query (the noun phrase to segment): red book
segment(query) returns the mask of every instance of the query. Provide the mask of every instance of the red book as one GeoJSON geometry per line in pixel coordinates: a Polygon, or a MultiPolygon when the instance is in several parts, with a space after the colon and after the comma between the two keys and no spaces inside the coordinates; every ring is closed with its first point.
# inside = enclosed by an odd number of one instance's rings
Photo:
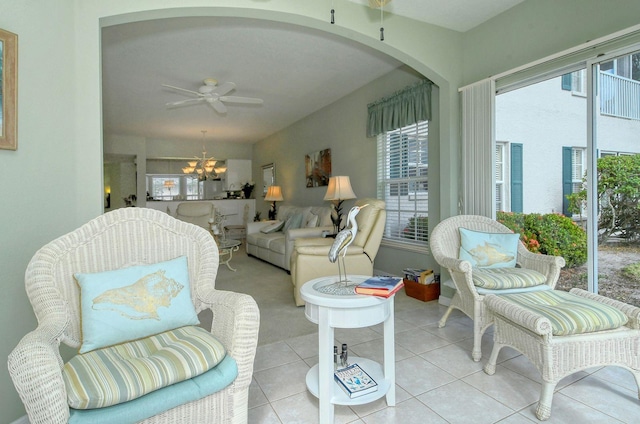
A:
{"type": "Polygon", "coordinates": [[[391,296],[403,287],[405,286],[402,278],[392,277],[381,277],[375,276],[368,279],[356,286],[355,291],[358,294],[372,295],[386,298],[391,296]]]}

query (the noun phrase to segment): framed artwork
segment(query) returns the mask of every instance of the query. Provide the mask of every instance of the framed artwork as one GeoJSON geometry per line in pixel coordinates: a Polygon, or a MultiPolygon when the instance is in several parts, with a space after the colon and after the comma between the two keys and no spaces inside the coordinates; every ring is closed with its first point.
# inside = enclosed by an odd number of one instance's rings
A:
{"type": "Polygon", "coordinates": [[[305,165],[306,187],[312,187],[327,186],[331,175],[331,151],[329,148],[309,154],[305,155],[305,165]]]}
{"type": "Polygon", "coordinates": [[[270,163],[262,166],[263,190],[262,196],[265,197],[269,186],[275,185],[275,167],[274,163],[270,163]]]}
{"type": "Polygon", "coordinates": [[[0,29],[0,149],[17,150],[17,35],[0,29]]]}

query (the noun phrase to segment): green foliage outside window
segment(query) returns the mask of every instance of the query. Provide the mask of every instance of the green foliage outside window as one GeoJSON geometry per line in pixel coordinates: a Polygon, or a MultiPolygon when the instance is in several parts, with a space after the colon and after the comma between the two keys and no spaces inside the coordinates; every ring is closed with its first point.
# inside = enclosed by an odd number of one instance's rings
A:
{"type": "Polygon", "coordinates": [[[403,238],[421,241],[428,243],[428,216],[418,216],[416,217],[411,217],[408,223],[403,230],[402,233],[403,238]]]}
{"type": "Polygon", "coordinates": [[[505,212],[497,212],[497,220],[516,233],[520,233],[520,238],[530,252],[564,257],[567,267],[579,266],[585,263],[587,259],[587,241],[586,232],[571,219],[561,214],[529,214],[505,212]]]}
{"type": "MultiPolygon", "coordinates": [[[[613,235],[631,241],[640,241],[640,154],[635,155],[606,156],[598,159],[597,163],[598,175],[598,243],[604,243],[613,235]]],[[[578,214],[586,205],[587,193],[585,189],[567,196],[570,206],[570,212],[578,214]]]]}

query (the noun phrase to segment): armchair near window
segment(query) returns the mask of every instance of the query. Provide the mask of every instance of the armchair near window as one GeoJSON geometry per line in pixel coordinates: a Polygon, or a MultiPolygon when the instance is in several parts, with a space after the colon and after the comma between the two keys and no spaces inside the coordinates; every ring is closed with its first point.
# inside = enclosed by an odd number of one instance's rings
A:
{"type": "Polygon", "coordinates": [[[456,290],[449,307],[441,319],[439,326],[444,327],[449,316],[453,309],[458,309],[473,320],[474,328],[474,341],[472,355],[474,361],[481,360],[481,338],[486,329],[493,324],[493,318],[484,305],[485,294],[500,294],[553,289],[557,282],[561,269],[566,263],[562,257],[531,253],[522,242],[516,241],[517,253],[515,260],[517,268],[498,268],[499,272],[493,274],[489,269],[480,277],[482,270],[473,266],[469,260],[460,259],[461,236],[460,228],[477,232],[507,234],[513,234],[511,230],[502,224],[488,217],[472,215],[459,215],[441,221],[432,231],[430,237],[431,253],[438,264],[449,272],[455,286],[456,290]],[[501,288],[486,288],[480,287],[482,281],[491,281],[501,288]],[[515,281],[521,282],[521,286],[532,282],[528,287],[510,287],[515,281]],[[509,274],[509,270],[519,270],[519,278],[514,278],[515,273],[509,274]],[[537,278],[534,285],[533,278],[537,278]]]}
{"type": "MultiPolygon", "coordinates": [[[[38,326],[23,338],[9,356],[8,365],[10,375],[25,407],[31,423],[65,423],[75,416],[74,422],[101,419],[93,422],[192,423],[246,423],[248,414],[248,393],[251,380],[259,330],[259,311],[254,299],[245,294],[216,290],[215,283],[218,266],[218,251],[213,238],[201,228],[178,220],[162,212],[144,208],[123,208],[101,215],[79,228],[47,244],[36,253],[28,265],[25,276],[26,291],[38,321],[38,326]],[[85,343],[81,321],[81,311],[86,311],[81,300],[81,288],[74,278],[74,274],[93,275],[107,271],[128,269],[132,266],[155,264],[185,256],[187,276],[179,281],[188,281],[189,292],[183,298],[187,303],[178,306],[178,314],[193,306],[194,314],[209,309],[213,315],[211,328],[206,328],[222,345],[226,353],[237,365],[238,374],[229,385],[214,388],[205,396],[201,384],[187,380],[158,389],[143,396],[104,408],[71,410],[68,403],[69,391],[63,377],[63,360],[59,349],[61,343],[76,349],[85,343]],[[174,387],[182,384],[180,391],[194,392],[192,400],[178,405],[174,387]],[[168,395],[158,394],[169,389],[168,395]]],[[[188,286],[165,280],[153,284],[153,293],[164,290],[178,292],[188,286]]],[[[218,370],[214,368],[193,378],[200,378],[212,371],[216,379],[218,370]]],[[[137,284],[134,294],[147,293],[137,284]]],[[[93,281],[101,288],[110,283],[93,281]]],[[[193,349],[196,353],[202,344],[195,343],[193,349]]],[[[127,329],[111,325],[117,332],[127,329]]],[[[105,349],[120,349],[119,344],[105,349]]],[[[147,276],[137,281],[150,281],[147,276]]],[[[196,330],[202,333],[202,329],[191,325],[196,330]]],[[[80,384],[87,382],[78,377],[80,384]]]]}
{"type": "MultiPolygon", "coordinates": [[[[358,230],[355,240],[348,248],[345,258],[345,266],[347,274],[362,275],[373,275],[373,265],[383,236],[386,219],[385,201],[377,199],[360,199],[355,204],[360,206],[368,204],[356,217],[358,225],[358,230]]],[[[331,263],[328,257],[329,250],[334,240],[333,238],[296,238],[291,258],[291,273],[295,302],[298,307],[305,304],[300,295],[300,289],[304,283],[313,279],[325,276],[338,275],[337,264],[331,263]]]]}

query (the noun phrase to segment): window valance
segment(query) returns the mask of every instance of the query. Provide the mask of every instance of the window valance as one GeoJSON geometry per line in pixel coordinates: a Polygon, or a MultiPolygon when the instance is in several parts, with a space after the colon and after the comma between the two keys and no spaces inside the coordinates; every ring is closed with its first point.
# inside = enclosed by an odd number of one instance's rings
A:
{"type": "Polygon", "coordinates": [[[431,120],[431,100],[432,82],[425,79],[396,92],[390,96],[381,99],[368,105],[367,137],[374,137],[379,134],[407,126],[418,122],[431,120]]]}

